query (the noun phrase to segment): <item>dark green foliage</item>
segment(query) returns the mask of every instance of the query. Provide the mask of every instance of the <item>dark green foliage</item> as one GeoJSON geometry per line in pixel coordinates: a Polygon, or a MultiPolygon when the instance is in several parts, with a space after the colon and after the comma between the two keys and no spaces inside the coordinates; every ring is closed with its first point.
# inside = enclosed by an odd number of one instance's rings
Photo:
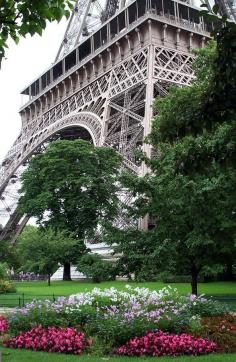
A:
{"type": "Polygon", "coordinates": [[[17,44],[21,36],[25,37],[28,34],[33,35],[36,33],[41,35],[46,26],[47,22],[58,21],[64,16],[68,17],[75,3],[75,0],[42,0],[38,1],[22,0],[14,1],[16,0],[2,0],[0,3],[0,60],[4,56],[7,45],[8,38],[12,38],[17,44]]]}
{"type": "MultiPolygon", "coordinates": [[[[236,101],[235,103],[236,95],[236,24],[233,22],[228,22],[222,27],[217,28],[215,37],[217,42],[217,56],[213,65],[213,69],[214,75],[212,85],[211,93],[208,97],[206,104],[205,111],[209,117],[217,115],[220,119],[230,118],[228,119],[235,119],[236,101]]],[[[235,140],[236,134],[234,134],[234,142],[235,140]]]]}
{"type": "Polygon", "coordinates": [[[103,147],[94,147],[89,142],[81,140],[73,141],[57,141],[49,145],[45,152],[32,158],[29,162],[27,170],[23,173],[22,180],[22,191],[23,195],[20,200],[19,206],[19,210],[24,214],[35,216],[41,226],[50,226],[57,230],[67,230],[75,235],[76,238],[82,239],[91,237],[96,231],[98,224],[102,224],[107,219],[111,220],[116,216],[118,203],[117,192],[117,178],[120,162],[120,158],[114,150],[103,147]]]}
{"type": "Polygon", "coordinates": [[[103,260],[101,256],[98,254],[87,254],[79,258],[77,265],[77,270],[82,273],[89,278],[92,278],[92,281],[95,283],[112,280],[115,279],[115,270],[113,265],[112,262],[107,261],[103,260]]]}
{"type": "Polygon", "coordinates": [[[123,230],[119,230],[115,228],[111,227],[107,233],[105,240],[112,245],[112,249],[113,248],[116,255],[120,255],[116,262],[116,270],[118,275],[127,277],[130,279],[134,278],[137,281],[149,281],[156,280],[159,269],[159,261],[155,257],[154,253],[155,253],[156,244],[154,242],[151,233],[146,232],[142,230],[133,229],[123,230]]]}

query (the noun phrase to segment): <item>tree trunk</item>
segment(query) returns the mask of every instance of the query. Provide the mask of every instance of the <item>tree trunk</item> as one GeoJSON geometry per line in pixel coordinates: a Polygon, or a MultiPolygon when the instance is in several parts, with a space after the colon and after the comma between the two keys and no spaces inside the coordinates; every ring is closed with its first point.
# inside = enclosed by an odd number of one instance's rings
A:
{"type": "Polygon", "coordinates": [[[51,274],[48,274],[48,286],[52,285],[51,284],[51,274]]]}
{"type": "Polygon", "coordinates": [[[66,263],[64,264],[63,275],[63,281],[71,281],[71,268],[70,263],[66,263]]]}
{"type": "Polygon", "coordinates": [[[198,275],[198,271],[195,265],[192,265],[191,270],[191,280],[192,294],[197,295],[197,286],[198,280],[197,282],[198,275]]]}
{"type": "Polygon", "coordinates": [[[228,281],[233,281],[234,279],[233,271],[233,267],[231,263],[228,263],[227,265],[225,274],[227,282],[228,281]]]}

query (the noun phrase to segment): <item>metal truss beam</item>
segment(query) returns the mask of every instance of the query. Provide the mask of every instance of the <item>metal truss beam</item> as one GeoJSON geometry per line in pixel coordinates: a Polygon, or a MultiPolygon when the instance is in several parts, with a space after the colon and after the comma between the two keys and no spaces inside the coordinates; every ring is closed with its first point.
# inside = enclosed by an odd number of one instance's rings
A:
{"type": "Polygon", "coordinates": [[[114,15],[119,7],[120,0],[107,0],[104,5],[104,0],[77,0],[73,11],[69,21],[62,41],[57,54],[55,61],[56,62],[66,55],[83,41],[104,22],[114,15]]]}

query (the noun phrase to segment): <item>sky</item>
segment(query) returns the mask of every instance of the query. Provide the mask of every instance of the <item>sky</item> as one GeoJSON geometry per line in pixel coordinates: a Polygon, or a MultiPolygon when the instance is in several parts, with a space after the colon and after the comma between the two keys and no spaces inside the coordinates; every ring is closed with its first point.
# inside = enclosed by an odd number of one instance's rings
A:
{"type": "Polygon", "coordinates": [[[3,60],[0,72],[0,164],[3,159],[20,132],[21,126],[21,121],[18,113],[19,109],[22,104],[22,100],[20,94],[21,90],[53,63],[58,50],[66,28],[66,20],[62,20],[59,24],[55,22],[48,25],[42,36],[36,35],[32,37],[22,38],[17,46],[12,40],[8,43],[9,48],[6,53],[6,59],[3,60]]]}

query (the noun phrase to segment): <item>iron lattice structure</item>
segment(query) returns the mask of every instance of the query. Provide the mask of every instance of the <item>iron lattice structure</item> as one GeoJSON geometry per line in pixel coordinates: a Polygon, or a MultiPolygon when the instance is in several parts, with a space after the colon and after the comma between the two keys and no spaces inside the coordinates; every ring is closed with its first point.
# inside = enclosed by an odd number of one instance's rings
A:
{"type": "Polygon", "coordinates": [[[211,13],[214,4],[217,4],[219,7],[219,12],[221,15],[225,15],[230,19],[235,22],[236,20],[236,0],[200,0],[202,4],[208,5],[207,6],[208,9],[211,13]]]}
{"type": "MultiPolygon", "coordinates": [[[[236,22],[236,0],[215,0],[216,4],[220,5],[219,6],[219,10],[221,14],[221,15],[225,15],[230,19],[235,22],[236,22]]],[[[208,1],[208,6],[209,10],[211,10],[211,6],[209,2],[208,1]]]]}
{"type": "MultiPolygon", "coordinates": [[[[1,223],[5,225],[0,235],[0,239],[8,238],[19,234],[28,221],[26,217],[21,218],[17,212],[17,203],[19,198],[20,174],[27,165],[27,161],[35,154],[43,151],[50,141],[60,138],[78,138],[89,139],[97,146],[113,147],[122,155],[124,167],[140,175],[147,173],[145,164],[139,164],[135,158],[135,150],[141,147],[151,157],[151,147],[143,143],[143,138],[150,133],[154,98],[165,96],[170,85],[188,86],[194,78],[192,67],[192,48],[203,47],[209,36],[210,26],[200,16],[197,8],[185,2],[166,0],[138,0],[122,1],[108,1],[101,10],[99,17],[100,25],[83,39],[75,28],[73,17],[66,32],[68,39],[74,30],[77,36],[75,41],[73,36],[69,47],[67,42],[62,43],[56,62],[42,75],[23,90],[22,94],[27,96],[27,102],[20,110],[22,121],[21,133],[7,154],[0,168],[0,211],[1,223]]],[[[91,3],[95,7],[97,1],[81,1],[77,4],[88,4],[85,8],[81,7],[79,31],[84,28],[91,3]]],[[[128,204],[130,196],[124,193],[123,201],[128,204]]],[[[124,226],[125,220],[121,214],[119,223],[124,226]]],[[[140,227],[147,227],[145,219],[140,227]]]]}
{"type": "Polygon", "coordinates": [[[124,0],[121,1],[117,0],[78,0],[70,18],[67,28],[58,52],[56,57],[56,61],[64,56],[81,43],[92,33],[102,25],[106,21],[115,14],[118,8],[124,6],[125,2],[124,0]]]}

